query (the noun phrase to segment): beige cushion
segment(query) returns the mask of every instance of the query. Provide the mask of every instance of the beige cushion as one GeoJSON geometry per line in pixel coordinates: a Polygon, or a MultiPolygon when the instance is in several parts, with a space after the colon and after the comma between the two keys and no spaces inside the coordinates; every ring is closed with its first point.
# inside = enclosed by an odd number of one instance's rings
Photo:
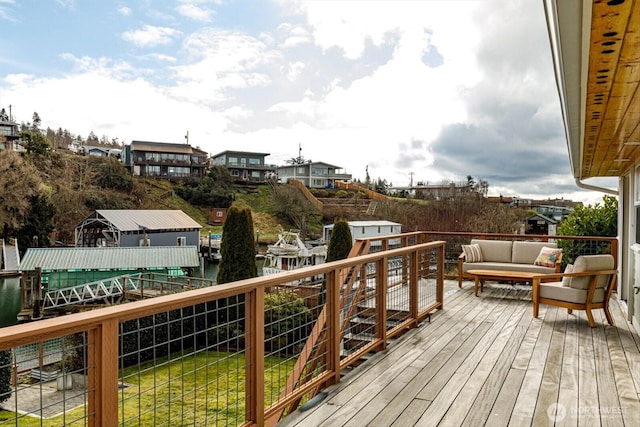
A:
{"type": "Polygon", "coordinates": [[[512,258],[512,241],[485,240],[479,239],[472,239],[470,243],[479,245],[482,253],[482,258],[484,262],[497,262],[510,263],[512,258]]]}
{"type": "Polygon", "coordinates": [[[518,264],[494,262],[470,263],[464,262],[462,272],[466,272],[470,270],[488,270],[507,271],[528,272],[544,274],[550,274],[555,273],[555,268],[551,268],[532,265],[534,264],[518,264]]]}
{"type": "Polygon", "coordinates": [[[522,264],[533,264],[543,247],[557,248],[557,244],[548,242],[514,241],[512,251],[512,262],[522,264]]]}
{"type": "MultiPolygon", "coordinates": [[[[576,303],[581,304],[585,303],[587,298],[588,290],[582,289],[577,289],[562,285],[562,282],[549,282],[545,283],[540,283],[539,292],[539,296],[543,298],[576,303]]],[[[604,301],[605,292],[604,288],[600,288],[595,291],[592,302],[596,303],[604,301]]]]}
{"type": "MultiPolygon", "coordinates": [[[[578,256],[573,265],[573,273],[613,269],[614,265],[614,259],[612,255],[606,254],[604,255],[598,255],[578,256]]],[[[569,283],[569,287],[576,289],[588,289],[591,277],[586,276],[584,277],[571,277],[569,283]]],[[[595,288],[601,288],[605,286],[610,278],[610,275],[600,275],[595,288]]]]}
{"type": "Polygon", "coordinates": [[[470,245],[462,245],[462,249],[465,256],[465,262],[472,263],[483,262],[482,253],[478,244],[472,244],[470,245]]]}
{"type": "MultiPolygon", "coordinates": [[[[571,277],[563,277],[562,280],[562,286],[568,287],[570,283],[571,277]]],[[[573,270],[573,264],[567,264],[567,266],[565,268],[564,273],[571,273],[573,270]]]]}

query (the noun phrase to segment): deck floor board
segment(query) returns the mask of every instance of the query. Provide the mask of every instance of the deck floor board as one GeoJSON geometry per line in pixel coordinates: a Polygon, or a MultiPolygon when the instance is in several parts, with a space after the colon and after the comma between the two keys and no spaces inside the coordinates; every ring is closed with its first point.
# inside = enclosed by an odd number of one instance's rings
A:
{"type": "Polygon", "coordinates": [[[616,325],[610,327],[600,309],[595,312],[596,328],[590,328],[584,312],[576,311],[569,315],[565,309],[541,305],[538,319],[532,318],[531,293],[526,285],[513,286],[488,282],[479,297],[473,296],[473,282],[465,282],[461,290],[455,281],[447,281],[445,287],[445,309],[433,314],[431,323],[426,322],[391,343],[386,350],[376,353],[360,366],[348,372],[339,383],[327,389],[328,397],[312,409],[295,412],[279,423],[278,427],[313,426],[633,426],[640,425],[640,337],[626,320],[614,294],[611,309],[616,325]]]}

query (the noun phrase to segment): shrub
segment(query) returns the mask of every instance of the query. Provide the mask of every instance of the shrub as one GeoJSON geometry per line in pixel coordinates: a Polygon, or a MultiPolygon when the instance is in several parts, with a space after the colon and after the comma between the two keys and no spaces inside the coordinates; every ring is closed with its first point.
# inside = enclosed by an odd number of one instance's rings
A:
{"type": "Polygon", "coordinates": [[[334,194],[339,198],[346,198],[350,195],[349,194],[347,191],[343,190],[339,190],[334,194]]]}
{"type": "Polygon", "coordinates": [[[299,344],[308,337],[311,320],[311,312],[305,305],[303,299],[291,292],[283,291],[265,295],[264,307],[265,309],[265,349],[273,353],[290,354],[294,354],[297,350],[297,344],[299,344]]]}

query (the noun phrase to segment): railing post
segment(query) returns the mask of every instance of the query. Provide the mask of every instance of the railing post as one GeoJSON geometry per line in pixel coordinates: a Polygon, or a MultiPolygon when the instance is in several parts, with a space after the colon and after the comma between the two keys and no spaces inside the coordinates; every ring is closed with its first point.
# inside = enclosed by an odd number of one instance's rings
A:
{"type": "Polygon", "coordinates": [[[419,291],[418,287],[419,277],[419,255],[418,250],[414,250],[407,256],[410,261],[409,276],[409,316],[412,321],[414,327],[416,327],[418,322],[419,303],[419,291]]]}
{"type": "Polygon", "coordinates": [[[340,291],[341,284],[336,280],[340,276],[336,270],[331,270],[325,274],[326,280],[327,310],[328,313],[327,322],[328,342],[327,367],[329,371],[334,373],[333,378],[329,385],[340,382],[340,348],[341,336],[340,329],[341,320],[340,291]]]}
{"type": "Polygon", "coordinates": [[[118,366],[118,334],[119,324],[117,320],[107,320],[99,326],[91,329],[87,333],[88,387],[89,426],[118,426],[118,379],[119,375],[118,366]]]}
{"type": "Polygon", "coordinates": [[[438,247],[437,270],[436,298],[436,302],[439,303],[439,309],[444,309],[444,279],[445,257],[445,252],[446,244],[444,243],[438,247]]]}
{"type": "Polygon", "coordinates": [[[251,291],[246,293],[245,301],[245,325],[247,345],[245,356],[246,360],[246,401],[245,405],[246,417],[246,422],[253,422],[259,426],[265,425],[264,414],[264,287],[259,287],[251,291]]]}
{"type": "Polygon", "coordinates": [[[386,332],[387,318],[387,308],[388,272],[388,264],[389,260],[385,257],[377,261],[376,266],[376,319],[374,332],[377,338],[381,339],[381,345],[378,350],[384,350],[387,346],[387,336],[386,332]]]}

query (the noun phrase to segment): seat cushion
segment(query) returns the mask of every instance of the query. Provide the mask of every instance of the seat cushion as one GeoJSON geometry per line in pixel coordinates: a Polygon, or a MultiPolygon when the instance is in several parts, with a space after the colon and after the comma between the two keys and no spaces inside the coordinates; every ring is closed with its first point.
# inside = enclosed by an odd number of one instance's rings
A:
{"type": "MultiPolygon", "coordinates": [[[[588,291],[584,289],[576,289],[571,287],[563,286],[561,282],[548,282],[546,283],[540,283],[539,296],[543,298],[582,304],[586,303],[586,300],[588,291]]],[[[603,288],[598,288],[596,291],[592,302],[596,303],[604,301],[605,292],[603,288]]]]}
{"type": "Polygon", "coordinates": [[[514,241],[512,251],[512,263],[529,264],[534,264],[535,261],[543,247],[557,248],[557,244],[550,242],[541,242],[519,241],[514,241]]]}
{"type": "Polygon", "coordinates": [[[541,266],[536,266],[532,264],[518,264],[494,262],[470,263],[463,263],[463,272],[466,272],[470,270],[487,270],[508,271],[529,272],[545,274],[551,274],[555,272],[555,269],[541,266]]]}
{"type": "MultiPolygon", "coordinates": [[[[578,256],[573,265],[573,273],[613,269],[614,265],[614,260],[613,255],[605,254],[603,255],[592,255],[578,256]]],[[[591,277],[587,276],[582,277],[571,277],[569,283],[569,287],[577,289],[588,289],[589,287],[591,277]]],[[[600,275],[598,279],[596,287],[601,288],[606,285],[610,277],[609,275],[600,275]]]]}
{"type": "Polygon", "coordinates": [[[512,241],[487,240],[477,239],[472,239],[470,243],[479,245],[482,253],[482,258],[484,262],[497,262],[510,263],[512,259],[512,241]]]}

